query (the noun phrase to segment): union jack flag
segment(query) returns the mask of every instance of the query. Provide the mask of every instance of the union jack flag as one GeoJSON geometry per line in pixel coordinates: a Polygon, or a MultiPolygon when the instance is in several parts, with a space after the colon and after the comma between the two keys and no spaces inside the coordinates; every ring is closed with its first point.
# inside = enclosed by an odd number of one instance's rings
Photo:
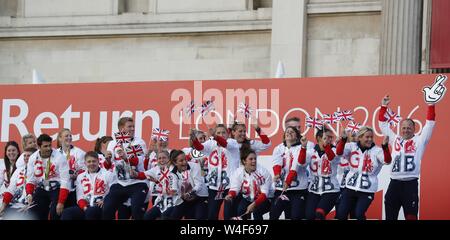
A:
{"type": "Polygon", "coordinates": [[[152,134],[151,138],[157,140],[162,141],[164,142],[168,140],[168,137],[170,132],[169,130],[165,130],[158,128],[153,128],[152,133],[152,134]]]}
{"type": "Polygon", "coordinates": [[[321,130],[323,129],[323,121],[315,118],[307,117],[306,118],[305,123],[306,127],[318,128],[316,129],[321,130]]]}
{"type": "Polygon", "coordinates": [[[128,158],[134,158],[140,156],[142,156],[144,153],[143,149],[141,145],[137,144],[138,145],[132,145],[128,146],[125,150],[127,154],[128,158]]]}
{"type": "Polygon", "coordinates": [[[347,126],[345,130],[352,133],[353,135],[353,133],[357,133],[360,129],[362,126],[361,124],[353,122],[354,121],[350,121],[347,126]]]}
{"type": "Polygon", "coordinates": [[[250,105],[248,105],[244,103],[240,103],[238,112],[240,112],[244,113],[245,117],[248,118],[250,117],[253,111],[249,106],[250,105]]]}
{"type": "Polygon", "coordinates": [[[128,132],[116,132],[118,133],[114,133],[115,141],[116,139],[117,144],[122,145],[126,143],[131,143],[133,139],[132,138],[128,132]]]}
{"type": "Polygon", "coordinates": [[[214,104],[215,103],[211,100],[209,100],[204,103],[203,103],[199,109],[202,115],[203,116],[204,116],[215,109],[214,104]]]}
{"type": "Polygon", "coordinates": [[[352,111],[350,110],[344,110],[346,111],[339,112],[339,111],[334,113],[335,117],[339,118],[340,121],[354,121],[354,117],[352,115],[352,111]]]}
{"type": "Polygon", "coordinates": [[[391,126],[396,127],[398,123],[399,124],[402,119],[399,115],[394,112],[389,108],[388,108],[384,116],[387,120],[387,121],[390,125],[391,126]]]}
{"type": "Polygon", "coordinates": [[[187,117],[191,117],[189,116],[193,115],[191,114],[195,112],[195,105],[194,101],[191,101],[190,105],[185,108],[185,114],[187,117]]]}
{"type": "Polygon", "coordinates": [[[327,124],[338,123],[340,118],[336,117],[335,113],[333,114],[324,114],[322,120],[322,121],[327,124]]]}

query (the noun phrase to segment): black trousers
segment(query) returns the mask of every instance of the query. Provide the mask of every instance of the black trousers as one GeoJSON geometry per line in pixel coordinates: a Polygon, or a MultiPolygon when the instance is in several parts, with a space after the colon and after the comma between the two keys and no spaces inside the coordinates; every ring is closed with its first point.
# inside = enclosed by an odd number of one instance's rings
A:
{"type": "Polygon", "coordinates": [[[80,207],[76,206],[65,208],[61,216],[61,220],[101,220],[102,216],[102,210],[101,208],[97,206],[93,207],[88,207],[84,212],[80,207]]]}
{"type": "Polygon", "coordinates": [[[335,205],[338,198],[339,198],[340,192],[330,193],[325,193],[321,195],[310,192],[309,191],[308,197],[306,203],[306,219],[311,220],[324,220],[329,212],[330,212],[335,205]]]}
{"type": "Polygon", "coordinates": [[[403,208],[405,219],[410,220],[416,220],[418,215],[419,200],[418,191],[418,179],[415,179],[407,181],[403,181],[391,179],[388,189],[385,195],[385,210],[386,220],[397,220],[400,208],[403,208]]]}
{"type": "Polygon", "coordinates": [[[340,200],[339,207],[336,214],[336,218],[340,220],[344,220],[348,219],[349,214],[354,208],[355,214],[355,218],[359,220],[366,220],[365,214],[367,210],[372,202],[374,198],[374,193],[369,193],[357,191],[346,188],[343,192],[340,200]]]}
{"type": "Polygon", "coordinates": [[[111,187],[110,191],[106,197],[105,197],[103,209],[103,219],[110,220],[115,219],[115,213],[124,202],[129,198],[131,198],[131,210],[132,216],[134,220],[142,220],[146,208],[145,205],[145,201],[148,191],[148,187],[146,183],[137,183],[127,186],[123,186],[119,184],[115,184],[111,187]]]}
{"type": "Polygon", "coordinates": [[[283,211],[284,211],[286,219],[299,220],[305,218],[305,209],[308,192],[305,188],[304,190],[289,190],[284,193],[288,198],[280,198],[281,192],[283,191],[277,190],[275,191],[274,198],[272,202],[270,213],[270,219],[273,220],[279,219],[279,218],[283,211]]]}
{"type": "Polygon", "coordinates": [[[31,210],[38,220],[48,220],[50,217],[50,220],[59,220],[60,216],[56,212],[56,206],[58,202],[59,193],[60,189],[59,187],[53,190],[47,191],[42,188],[38,187],[35,191],[33,196],[33,200],[36,205],[31,210]]]}

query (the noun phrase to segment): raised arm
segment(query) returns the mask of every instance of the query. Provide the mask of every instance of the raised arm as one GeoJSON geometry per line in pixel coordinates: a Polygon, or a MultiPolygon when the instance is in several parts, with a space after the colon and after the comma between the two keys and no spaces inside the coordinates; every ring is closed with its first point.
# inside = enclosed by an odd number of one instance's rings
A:
{"type": "Polygon", "coordinates": [[[384,96],[381,103],[381,107],[379,111],[378,118],[379,122],[379,126],[381,131],[384,136],[388,136],[389,138],[390,144],[394,144],[393,143],[396,138],[396,134],[390,129],[388,121],[386,120],[389,120],[385,118],[385,115],[387,111],[388,106],[391,100],[389,95],[385,95],[387,96],[384,96]]]}
{"type": "Polygon", "coordinates": [[[421,141],[425,144],[427,144],[431,138],[432,134],[435,124],[435,115],[436,117],[435,110],[435,105],[429,105],[427,111],[427,117],[426,122],[422,130],[422,132],[420,136],[421,141]]]}

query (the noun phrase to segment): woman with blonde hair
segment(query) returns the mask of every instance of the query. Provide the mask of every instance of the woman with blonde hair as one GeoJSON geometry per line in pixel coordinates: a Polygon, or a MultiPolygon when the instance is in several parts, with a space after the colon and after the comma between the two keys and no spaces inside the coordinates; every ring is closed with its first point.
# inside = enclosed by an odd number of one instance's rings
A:
{"type": "Polygon", "coordinates": [[[84,158],[85,156],[85,152],[79,148],[74,146],[72,143],[72,137],[71,130],[66,128],[62,128],[58,133],[57,138],[57,146],[58,150],[66,159],[69,166],[69,171],[71,183],[70,184],[70,192],[66,203],[66,207],[76,206],[76,182],[77,176],[85,171],[86,169],[84,158]]]}
{"type": "MultiPolygon", "coordinates": [[[[35,135],[29,133],[23,136],[22,137],[22,149],[33,148],[37,148],[36,137],[35,135]]],[[[25,163],[24,158],[24,154],[22,153],[17,160],[15,164],[16,168],[19,169],[24,168],[26,164],[25,163]]]]}
{"type": "Polygon", "coordinates": [[[358,141],[347,143],[347,136],[343,134],[337,146],[336,153],[338,156],[342,156],[348,160],[349,164],[349,172],[346,179],[345,188],[341,196],[340,202],[336,216],[337,219],[343,220],[347,219],[350,212],[353,208],[356,219],[361,220],[365,220],[365,213],[369,207],[374,198],[374,194],[377,190],[378,186],[378,175],[383,165],[391,163],[391,157],[388,145],[388,140],[387,136],[383,141],[382,147],[376,146],[374,142],[374,132],[372,128],[365,126],[360,129],[357,135],[358,141]]]}

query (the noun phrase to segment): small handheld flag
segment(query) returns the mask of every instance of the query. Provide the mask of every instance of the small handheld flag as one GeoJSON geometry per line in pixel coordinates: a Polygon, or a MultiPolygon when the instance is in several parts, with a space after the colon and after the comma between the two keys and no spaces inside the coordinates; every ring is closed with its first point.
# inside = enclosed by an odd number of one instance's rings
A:
{"type": "Polygon", "coordinates": [[[250,117],[253,111],[246,103],[240,103],[238,112],[244,113],[245,117],[248,118],[250,117]]]}
{"type": "Polygon", "coordinates": [[[318,128],[316,129],[321,130],[323,129],[323,121],[315,118],[307,117],[306,116],[305,123],[306,127],[318,128]]]}
{"type": "Polygon", "coordinates": [[[152,134],[151,138],[155,140],[163,141],[164,142],[168,140],[168,137],[170,132],[169,130],[165,130],[158,128],[153,128],[152,133],[152,134]]]}
{"type": "Polygon", "coordinates": [[[353,135],[353,133],[357,133],[360,129],[362,126],[361,124],[353,122],[354,121],[350,121],[347,126],[345,130],[352,133],[353,135]]]}

